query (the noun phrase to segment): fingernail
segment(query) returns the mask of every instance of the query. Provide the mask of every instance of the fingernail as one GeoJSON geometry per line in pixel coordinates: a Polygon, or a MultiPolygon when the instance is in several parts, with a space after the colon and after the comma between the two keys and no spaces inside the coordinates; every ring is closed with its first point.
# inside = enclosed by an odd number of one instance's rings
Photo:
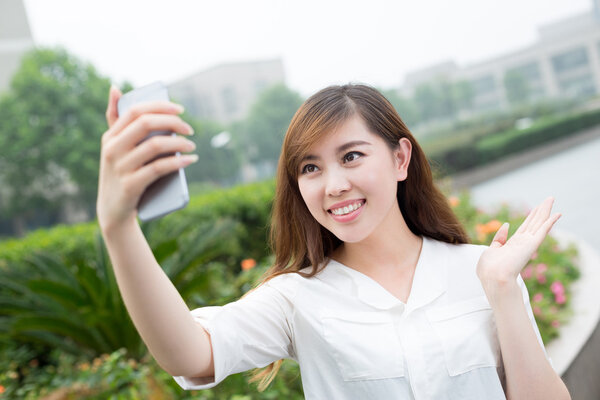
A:
{"type": "Polygon", "coordinates": [[[192,126],[190,124],[186,123],[187,129],[188,129],[187,133],[190,135],[193,135],[194,134],[194,130],[192,126]]]}
{"type": "Polygon", "coordinates": [[[184,108],[182,105],[174,103],[171,103],[172,106],[175,111],[179,113],[183,113],[185,109],[184,108]]]}
{"type": "Polygon", "coordinates": [[[189,165],[190,164],[198,161],[198,155],[194,154],[190,154],[186,155],[181,155],[182,161],[185,165],[189,165]]]}

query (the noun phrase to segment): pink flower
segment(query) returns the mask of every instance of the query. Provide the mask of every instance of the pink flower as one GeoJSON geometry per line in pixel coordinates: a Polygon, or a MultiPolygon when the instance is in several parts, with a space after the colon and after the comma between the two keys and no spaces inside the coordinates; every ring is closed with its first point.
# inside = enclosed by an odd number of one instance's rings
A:
{"type": "Polygon", "coordinates": [[[565,289],[563,284],[559,281],[555,281],[551,284],[550,289],[555,295],[563,294],[565,293],[565,289]]]}
{"type": "Polygon", "coordinates": [[[542,301],[544,297],[542,293],[536,293],[533,297],[533,302],[540,302],[542,301]]]}
{"type": "Polygon", "coordinates": [[[542,274],[538,274],[536,277],[539,283],[543,284],[546,283],[546,276],[542,274]]]}
{"type": "Polygon", "coordinates": [[[553,320],[551,323],[552,327],[557,328],[560,326],[560,322],[557,320],[553,320]]]}
{"type": "Polygon", "coordinates": [[[534,306],[533,308],[533,312],[534,314],[539,316],[540,314],[541,316],[541,308],[538,306],[534,306]]]}
{"type": "Polygon", "coordinates": [[[566,301],[566,297],[564,293],[558,293],[560,294],[555,294],[555,302],[558,304],[564,304],[566,301]]]}
{"type": "Polygon", "coordinates": [[[536,265],[536,270],[538,274],[542,274],[546,272],[548,268],[546,264],[544,263],[540,263],[536,265]]]}
{"type": "Polygon", "coordinates": [[[524,280],[527,279],[531,278],[533,274],[533,268],[529,265],[523,269],[521,273],[521,275],[524,280]]]}

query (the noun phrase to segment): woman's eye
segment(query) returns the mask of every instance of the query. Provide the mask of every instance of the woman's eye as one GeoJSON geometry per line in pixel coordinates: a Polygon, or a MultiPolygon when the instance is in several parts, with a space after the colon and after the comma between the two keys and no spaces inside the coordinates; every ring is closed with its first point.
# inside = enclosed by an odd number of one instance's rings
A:
{"type": "Polygon", "coordinates": [[[316,171],[318,169],[316,165],[312,164],[308,164],[304,166],[303,165],[301,172],[303,174],[311,173],[316,171]]]}
{"type": "Polygon", "coordinates": [[[348,162],[354,161],[361,157],[363,154],[359,152],[353,151],[354,152],[350,152],[345,155],[344,154],[343,160],[345,163],[348,162]]]}

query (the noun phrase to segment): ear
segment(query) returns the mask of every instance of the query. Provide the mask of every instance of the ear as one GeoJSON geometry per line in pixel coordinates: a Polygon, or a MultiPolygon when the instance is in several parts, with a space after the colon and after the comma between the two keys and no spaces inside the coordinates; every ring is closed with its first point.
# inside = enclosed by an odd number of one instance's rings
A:
{"type": "Polygon", "coordinates": [[[407,179],[408,169],[410,163],[412,150],[412,145],[410,141],[406,138],[401,138],[397,147],[393,152],[395,164],[396,164],[396,175],[398,181],[403,181],[407,179]]]}

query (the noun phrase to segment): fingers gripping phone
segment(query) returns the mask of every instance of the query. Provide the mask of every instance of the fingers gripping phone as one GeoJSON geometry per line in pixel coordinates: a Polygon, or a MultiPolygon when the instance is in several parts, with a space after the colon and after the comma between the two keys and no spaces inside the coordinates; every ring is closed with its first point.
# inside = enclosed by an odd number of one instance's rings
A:
{"type": "MultiPolygon", "coordinates": [[[[189,201],[189,197],[188,188],[183,168],[178,169],[178,170],[161,177],[148,186],[142,195],[138,204],[138,216],[142,221],[146,221],[161,217],[176,210],[180,209],[186,206],[189,201]]],[[[156,82],[125,93],[119,100],[117,107],[119,115],[123,115],[134,105],[142,102],[155,101],[169,101],[168,91],[165,85],[160,82],[156,82]]],[[[175,133],[167,131],[152,131],[142,142],[155,135],[176,135],[175,133]]],[[[160,155],[159,157],[172,156],[173,153],[160,155]]],[[[175,155],[180,156],[179,151],[175,155]]]]}

